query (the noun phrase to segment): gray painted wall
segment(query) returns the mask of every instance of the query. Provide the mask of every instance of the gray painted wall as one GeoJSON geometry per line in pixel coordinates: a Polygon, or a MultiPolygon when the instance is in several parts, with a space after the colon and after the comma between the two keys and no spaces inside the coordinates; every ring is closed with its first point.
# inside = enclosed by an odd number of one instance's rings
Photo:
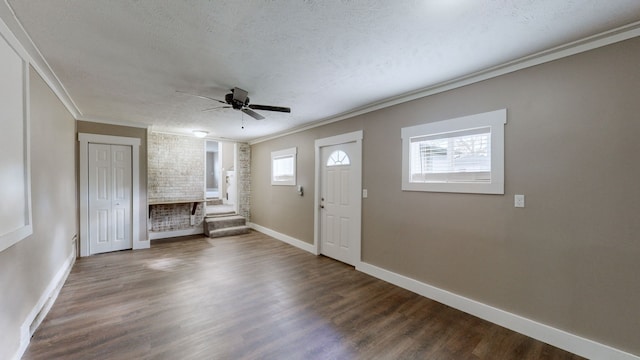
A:
{"type": "Polygon", "coordinates": [[[638,93],[640,86],[640,37],[456,89],[252,146],[252,222],[309,243],[313,243],[314,139],[363,129],[363,188],[368,189],[368,199],[363,199],[362,220],[362,257],[366,262],[533,320],[636,354],[640,354],[640,282],[638,275],[640,268],[640,161],[635,157],[640,151],[640,103],[638,93]],[[454,194],[401,191],[401,148],[400,131],[402,127],[500,109],[508,108],[508,122],[505,128],[505,195],[454,194]],[[294,187],[269,185],[270,151],[298,146],[298,183],[305,187],[305,197],[298,197],[294,187]],[[526,209],[513,208],[513,194],[526,194],[526,209]]]}
{"type": "Polygon", "coordinates": [[[76,216],[76,184],[74,147],[75,121],[62,104],[37,73],[31,69],[30,73],[31,119],[30,125],[31,157],[31,182],[33,234],[0,253],[0,346],[0,359],[11,359],[18,350],[20,342],[20,328],[56,274],[73,251],[72,239],[78,232],[78,224],[76,216]]]}

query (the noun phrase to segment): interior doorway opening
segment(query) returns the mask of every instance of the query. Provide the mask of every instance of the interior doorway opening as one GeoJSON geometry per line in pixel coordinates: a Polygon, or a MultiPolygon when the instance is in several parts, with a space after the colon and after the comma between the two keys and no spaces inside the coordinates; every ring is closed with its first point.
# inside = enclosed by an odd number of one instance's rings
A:
{"type": "Polygon", "coordinates": [[[220,198],[221,190],[221,174],[222,170],[221,166],[220,143],[216,141],[206,141],[206,168],[205,172],[206,194],[206,199],[211,199],[220,198]]]}
{"type": "Polygon", "coordinates": [[[206,198],[209,204],[223,204],[231,207],[237,211],[237,178],[236,174],[237,160],[237,144],[233,142],[226,142],[211,140],[206,140],[205,187],[206,198]],[[211,200],[218,200],[212,203],[211,200]]]}

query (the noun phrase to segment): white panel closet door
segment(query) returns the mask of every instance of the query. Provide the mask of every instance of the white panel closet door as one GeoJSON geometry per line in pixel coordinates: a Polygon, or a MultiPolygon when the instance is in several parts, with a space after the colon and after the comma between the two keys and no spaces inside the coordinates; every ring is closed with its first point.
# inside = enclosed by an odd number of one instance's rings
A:
{"type": "Polygon", "coordinates": [[[132,248],[131,226],[132,192],[131,146],[96,144],[90,143],[89,149],[89,232],[90,254],[95,254],[132,248]]]}

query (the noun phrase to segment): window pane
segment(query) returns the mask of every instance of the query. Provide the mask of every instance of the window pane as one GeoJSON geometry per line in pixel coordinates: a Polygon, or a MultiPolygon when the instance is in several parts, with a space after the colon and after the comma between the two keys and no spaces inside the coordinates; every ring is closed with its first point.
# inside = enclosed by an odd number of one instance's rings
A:
{"type": "Polygon", "coordinates": [[[491,127],[475,129],[468,129],[452,132],[412,138],[410,144],[410,182],[458,182],[487,183],[491,182],[491,127]]]}
{"type": "Polygon", "coordinates": [[[327,161],[327,166],[349,165],[350,161],[349,157],[344,151],[340,150],[335,150],[337,151],[332,152],[327,161]]]}
{"type": "Polygon", "coordinates": [[[293,148],[285,149],[271,152],[271,185],[296,185],[296,161],[297,147],[293,148]]]}
{"type": "Polygon", "coordinates": [[[273,181],[290,181],[294,179],[294,156],[286,156],[282,157],[274,158],[272,166],[273,168],[273,181]]]}
{"type": "Polygon", "coordinates": [[[401,128],[402,146],[402,191],[425,191],[459,193],[504,194],[504,129],[507,122],[507,108],[498,110],[405,127],[401,128]]]}

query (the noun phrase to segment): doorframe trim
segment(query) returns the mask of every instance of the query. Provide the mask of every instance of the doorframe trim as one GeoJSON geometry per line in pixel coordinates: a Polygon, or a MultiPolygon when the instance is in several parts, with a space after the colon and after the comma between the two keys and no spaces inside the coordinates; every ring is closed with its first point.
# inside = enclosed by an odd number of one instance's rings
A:
{"type": "Polygon", "coordinates": [[[320,242],[320,195],[321,191],[320,186],[322,165],[320,160],[321,156],[320,152],[322,147],[356,142],[356,152],[355,157],[358,161],[352,162],[355,178],[356,188],[358,194],[356,204],[357,209],[355,221],[357,225],[354,244],[354,253],[352,254],[352,265],[356,267],[360,265],[361,261],[362,204],[362,150],[363,130],[352,132],[315,140],[315,174],[314,205],[314,254],[319,255],[321,251],[320,242]]]}
{"type": "Polygon", "coordinates": [[[139,179],[140,175],[139,154],[139,149],[141,141],[139,138],[125,137],[84,133],[78,133],[79,149],[79,155],[80,181],[79,185],[80,193],[80,235],[79,244],[81,257],[89,256],[89,239],[88,235],[89,227],[89,217],[88,173],[88,149],[89,143],[94,143],[114,145],[127,145],[132,147],[132,229],[132,249],[138,249],[149,248],[149,241],[141,241],[140,236],[140,200],[139,195],[140,189],[139,179]]]}

